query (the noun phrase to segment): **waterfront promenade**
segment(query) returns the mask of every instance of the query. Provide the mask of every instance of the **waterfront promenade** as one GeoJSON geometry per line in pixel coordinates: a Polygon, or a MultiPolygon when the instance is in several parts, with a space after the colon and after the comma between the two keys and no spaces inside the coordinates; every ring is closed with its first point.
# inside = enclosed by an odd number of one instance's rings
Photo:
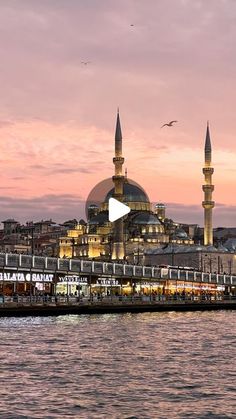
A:
{"type": "Polygon", "coordinates": [[[54,316],[70,314],[97,314],[127,312],[164,311],[194,311],[217,310],[236,310],[236,297],[225,296],[224,298],[219,300],[215,299],[198,298],[192,299],[183,299],[169,298],[158,300],[152,298],[128,297],[123,298],[119,297],[108,298],[107,297],[100,300],[78,299],[74,297],[65,298],[61,297],[52,297],[45,299],[23,298],[19,298],[18,301],[8,300],[0,302],[0,317],[14,317],[37,316],[54,316]]]}

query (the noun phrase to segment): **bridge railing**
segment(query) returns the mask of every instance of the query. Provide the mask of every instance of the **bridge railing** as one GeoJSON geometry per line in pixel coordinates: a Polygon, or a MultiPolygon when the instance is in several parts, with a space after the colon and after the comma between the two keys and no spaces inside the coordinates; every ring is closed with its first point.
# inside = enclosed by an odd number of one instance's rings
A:
{"type": "Polygon", "coordinates": [[[0,253],[0,269],[18,269],[23,271],[56,272],[76,274],[108,276],[134,278],[139,279],[174,280],[179,281],[209,283],[223,285],[236,286],[236,275],[220,274],[203,272],[181,268],[150,266],[133,265],[125,263],[94,261],[87,259],[71,259],[35,256],[22,254],[0,253]]]}

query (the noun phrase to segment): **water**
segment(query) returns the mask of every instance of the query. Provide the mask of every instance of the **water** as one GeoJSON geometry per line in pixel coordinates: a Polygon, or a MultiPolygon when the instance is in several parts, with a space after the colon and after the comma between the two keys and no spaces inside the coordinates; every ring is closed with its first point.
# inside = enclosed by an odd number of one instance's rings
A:
{"type": "Polygon", "coordinates": [[[0,387],[0,418],[125,418],[191,418],[236,418],[236,393],[235,389],[236,369],[236,312],[216,312],[190,313],[155,313],[52,317],[46,318],[0,319],[1,342],[0,387]]]}

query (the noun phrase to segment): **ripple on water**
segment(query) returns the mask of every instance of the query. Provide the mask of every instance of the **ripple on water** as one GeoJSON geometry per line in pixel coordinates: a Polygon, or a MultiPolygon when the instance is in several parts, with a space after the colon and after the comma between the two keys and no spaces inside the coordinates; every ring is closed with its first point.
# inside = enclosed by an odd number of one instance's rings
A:
{"type": "Polygon", "coordinates": [[[235,418],[236,407],[235,388],[236,316],[235,312],[172,313],[154,313],[68,316],[41,318],[4,318],[0,320],[1,336],[1,355],[0,374],[1,378],[0,417],[7,418],[123,418],[174,418],[235,418]]]}

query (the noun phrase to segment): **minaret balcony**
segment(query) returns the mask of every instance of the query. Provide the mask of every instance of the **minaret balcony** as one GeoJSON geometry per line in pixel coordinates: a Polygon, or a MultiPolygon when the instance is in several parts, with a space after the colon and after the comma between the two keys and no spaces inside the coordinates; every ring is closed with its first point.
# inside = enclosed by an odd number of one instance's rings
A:
{"type": "Polygon", "coordinates": [[[203,208],[206,209],[210,209],[214,208],[215,204],[215,202],[213,201],[203,201],[202,204],[203,208]]]}
{"type": "Polygon", "coordinates": [[[114,164],[118,163],[123,164],[124,162],[124,158],[122,157],[117,156],[119,157],[115,157],[113,158],[113,162],[114,164]]]}
{"type": "Polygon", "coordinates": [[[113,182],[119,182],[124,183],[125,178],[122,174],[120,175],[116,175],[112,176],[112,178],[113,182]]]}
{"type": "Polygon", "coordinates": [[[209,192],[213,192],[214,190],[214,185],[202,185],[202,190],[207,193],[209,192]]]}
{"type": "Polygon", "coordinates": [[[214,168],[210,167],[206,167],[202,169],[204,175],[208,175],[206,174],[211,175],[214,173],[214,168]]]}

